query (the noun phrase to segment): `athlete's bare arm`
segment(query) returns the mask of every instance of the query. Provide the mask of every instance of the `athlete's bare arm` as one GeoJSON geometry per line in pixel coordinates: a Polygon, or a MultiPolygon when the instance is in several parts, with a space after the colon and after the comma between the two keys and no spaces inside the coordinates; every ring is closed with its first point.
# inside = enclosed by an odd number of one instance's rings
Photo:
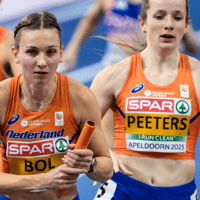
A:
{"type": "MultiPolygon", "coordinates": [[[[97,181],[104,182],[108,180],[108,179],[112,177],[112,161],[110,157],[108,146],[106,142],[106,140],[101,127],[101,114],[99,106],[97,101],[93,93],[85,86],[81,84],[75,80],[71,78],[69,78],[70,88],[70,95],[72,106],[73,113],[76,124],[78,125],[80,129],[82,129],[85,122],[85,121],[89,120],[94,122],[96,124],[96,128],[93,134],[90,142],[88,147],[94,154],[93,156],[97,159],[97,164],[95,168],[93,173],[87,173],[87,176],[92,179],[97,181]]],[[[88,163],[91,164],[91,161],[88,163]]]]}
{"type": "Polygon", "coordinates": [[[110,108],[114,105],[117,98],[120,93],[128,74],[131,57],[128,57],[122,61],[104,69],[96,76],[91,86],[92,91],[95,95],[97,99],[101,109],[101,112],[102,118],[109,108],[110,108]]]}
{"type": "Polygon", "coordinates": [[[4,73],[7,78],[11,77],[16,76],[22,73],[20,64],[16,64],[14,60],[14,58],[12,52],[12,46],[14,43],[14,35],[13,31],[12,31],[8,29],[6,33],[6,35],[2,42],[0,46],[0,53],[2,68],[4,73]]]}
{"type": "MultiPolygon", "coordinates": [[[[91,89],[95,95],[97,99],[101,109],[101,113],[102,117],[107,116],[107,113],[108,109],[113,107],[120,93],[128,74],[131,57],[128,57],[122,61],[104,69],[96,76],[91,86],[91,89]]],[[[122,172],[127,175],[131,176],[132,172],[126,169],[126,168],[121,161],[117,155],[112,151],[113,147],[109,146],[112,159],[113,163],[113,169],[117,172],[121,171],[122,172]]],[[[105,129],[104,128],[104,133],[105,133],[108,144],[113,145],[114,135],[114,131],[111,132],[105,129]]],[[[96,184],[95,182],[94,185],[96,184]]]]}
{"type": "Polygon", "coordinates": [[[93,4],[90,7],[85,15],[81,20],[78,25],[70,41],[64,51],[63,58],[63,62],[67,64],[68,66],[68,68],[66,69],[70,70],[74,68],[76,64],[77,60],[77,57],[81,46],[84,41],[90,36],[93,31],[98,25],[104,16],[106,12],[106,7],[107,7],[111,4],[111,0],[95,0],[93,4]]]}

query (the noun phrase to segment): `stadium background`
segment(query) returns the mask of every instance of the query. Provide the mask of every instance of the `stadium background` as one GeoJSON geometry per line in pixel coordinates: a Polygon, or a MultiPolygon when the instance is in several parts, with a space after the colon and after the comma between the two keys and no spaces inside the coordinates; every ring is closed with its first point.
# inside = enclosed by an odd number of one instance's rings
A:
{"type": "MultiPolygon", "coordinates": [[[[94,0],[33,0],[35,1],[27,0],[3,0],[0,6],[0,25],[1,25],[12,30],[23,17],[33,12],[38,12],[46,10],[52,13],[57,17],[58,21],[61,25],[62,32],[61,36],[62,36],[63,45],[66,46],[72,35],[78,23],[82,16],[86,13],[87,9],[91,4],[94,0]]],[[[97,38],[91,37],[88,41],[84,43],[80,52],[76,69],[66,74],[67,75],[76,79],[82,83],[89,87],[92,81],[95,76],[102,68],[101,60],[105,52],[105,41],[97,38]]],[[[85,176],[81,176],[78,181],[78,188],[79,194],[81,199],[87,200],[91,200],[93,199],[100,184],[99,183],[97,187],[93,187],[93,182],[85,176]]],[[[198,40],[200,45],[200,24],[199,20],[200,14],[199,12],[200,8],[200,1],[194,0],[190,0],[190,15],[192,18],[192,24],[195,30],[198,40]]],[[[200,192],[200,138],[197,142],[196,155],[196,175],[195,177],[198,191],[200,192]]],[[[98,35],[105,36],[105,29],[103,21],[92,35],[98,35]]],[[[200,53],[195,57],[200,60],[200,53]]]]}

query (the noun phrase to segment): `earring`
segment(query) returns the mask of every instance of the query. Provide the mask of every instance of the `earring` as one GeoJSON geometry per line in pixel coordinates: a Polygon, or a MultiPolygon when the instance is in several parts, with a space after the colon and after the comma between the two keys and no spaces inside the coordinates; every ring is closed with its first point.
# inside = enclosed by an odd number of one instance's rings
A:
{"type": "Polygon", "coordinates": [[[17,59],[16,64],[19,64],[21,62],[18,60],[17,59]]]}

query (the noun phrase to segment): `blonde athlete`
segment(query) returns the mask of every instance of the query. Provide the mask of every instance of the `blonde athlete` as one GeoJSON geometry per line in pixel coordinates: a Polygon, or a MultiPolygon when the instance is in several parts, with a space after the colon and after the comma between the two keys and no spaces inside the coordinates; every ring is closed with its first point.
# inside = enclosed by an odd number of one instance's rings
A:
{"type": "MultiPolygon", "coordinates": [[[[103,117],[109,108],[113,108],[114,116],[115,134],[111,136],[114,141],[114,152],[110,151],[113,161],[115,171],[120,173],[115,173],[111,180],[101,186],[94,200],[101,199],[124,200],[130,199],[137,200],[198,200],[194,178],[195,172],[195,148],[200,126],[200,62],[194,58],[186,55],[179,52],[180,43],[189,25],[190,21],[188,16],[189,10],[188,0],[144,0],[139,20],[141,25],[142,30],[146,33],[146,46],[141,52],[107,68],[98,74],[90,87],[96,96],[100,106],[103,117]]],[[[137,51],[137,49],[129,45],[133,51],[137,51]]],[[[109,138],[111,138],[108,131],[109,138]]]]}
{"type": "MultiPolygon", "coordinates": [[[[68,70],[73,70],[76,66],[78,55],[82,45],[84,41],[88,38],[103,19],[104,21],[106,32],[106,36],[109,37],[125,41],[130,43],[134,35],[134,31],[133,27],[138,28],[139,24],[137,18],[137,16],[141,8],[142,0],[94,0],[93,4],[91,5],[86,14],[81,20],[78,25],[71,39],[66,47],[64,51],[63,58],[63,63],[67,65],[62,65],[63,69],[64,67],[68,70]]],[[[105,54],[102,60],[102,64],[104,68],[110,65],[111,63],[120,61],[128,55],[119,55],[120,49],[117,45],[108,42],[105,54]]],[[[183,44],[188,52],[195,55],[198,51],[198,46],[197,42],[192,25],[189,25],[186,33],[183,38],[183,44]]]]}
{"type": "Polygon", "coordinates": [[[6,195],[9,199],[24,200],[32,199],[42,200],[46,199],[51,200],[79,200],[76,184],[78,176],[82,173],[86,173],[89,178],[102,182],[105,182],[112,177],[112,162],[107,144],[101,128],[100,111],[99,106],[92,92],[86,87],[75,80],[64,75],[56,72],[59,62],[62,62],[62,54],[63,48],[61,42],[61,29],[55,17],[51,14],[47,12],[31,14],[22,19],[16,27],[14,33],[15,43],[12,49],[16,63],[20,63],[22,68],[22,75],[4,81],[0,83],[0,114],[1,136],[2,141],[5,147],[5,153],[9,164],[4,162],[10,169],[3,170],[1,164],[1,172],[6,172],[10,171],[10,173],[0,173],[0,194],[6,195]],[[85,150],[75,150],[73,149],[84,124],[88,120],[94,121],[97,126],[87,149],[85,150]],[[59,194],[56,190],[68,189],[67,193],[63,195],[59,194]]]}

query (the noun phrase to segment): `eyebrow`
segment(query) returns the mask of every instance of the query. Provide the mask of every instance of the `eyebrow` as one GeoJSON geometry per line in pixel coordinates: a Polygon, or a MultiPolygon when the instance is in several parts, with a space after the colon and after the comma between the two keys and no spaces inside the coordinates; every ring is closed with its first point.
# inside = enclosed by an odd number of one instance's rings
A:
{"type": "MultiPolygon", "coordinates": [[[[48,48],[57,47],[59,46],[57,45],[52,45],[48,46],[48,48]]],[[[37,47],[33,46],[28,46],[25,48],[33,48],[37,49],[37,47]]]]}
{"type": "Polygon", "coordinates": [[[176,11],[174,12],[179,14],[180,13],[182,13],[182,11],[178,10],[176,11]]]}
{"type": "MultiPolygon", "coordinates": [[[[161,9],[154,12],[158,13],[160,12],[161,13],[166,13],[166,11],[161,9]]],[[[175,13],[179,13],[178,14],[183,12],[180,10],[176,10],[175,13]]]]}

